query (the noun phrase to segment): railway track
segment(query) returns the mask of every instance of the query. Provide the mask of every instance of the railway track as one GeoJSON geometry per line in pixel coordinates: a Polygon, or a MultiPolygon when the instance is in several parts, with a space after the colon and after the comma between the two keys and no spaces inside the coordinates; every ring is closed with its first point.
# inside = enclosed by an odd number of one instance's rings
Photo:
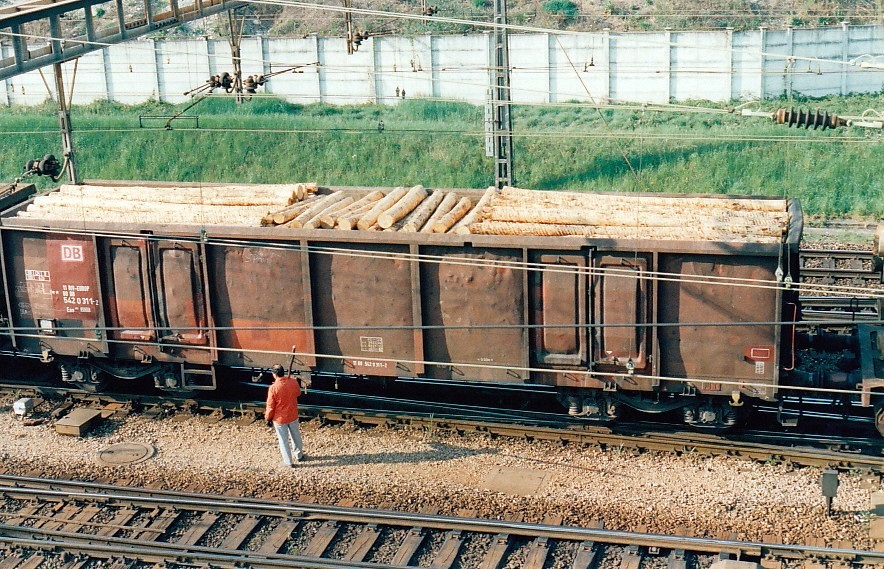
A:
{"type": "Polygon", "coordinates": [[[811,321],[824,322],[828,321],[841,323],[848,322],[854,323],[875,322],[880,320],[880,307],[882,303],[880,299],[832,296],[802,296],[800,300],[802,308],[802,318],[811,321]]]}
{"type": "Polygon", "coordinates": [[[800,262],[802,278],[816,278],[824,284],[834,284],[837,279],[848,279],[869,284],[884,282],[884,275],[880,261],[874,251],[868,250],[861,251],[834,249],[800,249],[800,262]]]}
{"type": "Polygon", "coordinates": [[[110,560],[114,567],[129,567],[133,563],[266,568],[289,567],[394,567],[417,566],[444,569],[455,567],[540,569],[548,565],[576,569],[610,565],[629,569],[705,567],[719,560],[742,560],[751,568],[762,562],[767,567],[804,562],[820,569],[884,565],[884,553],[853,549],[850,543],[785,544],[738,541],[734,535],[714,539],[618,531],[595,527],[561,526],[558,519],[546,518],[541,524],[525,523],[519,519],[501,520],[436,515],[434,511],[415,513],[351,508],[348,504],[325,506],[303,501],[278,501],[239,496],[204,495],[158,489],[140,489],[106,484],[0,475],[0,548],[5,549],[4,569],[36,567],[45,560],[59,560],[65,569],[78,569],[95,560],[110,560]]]}
{"type": "MultiPolygon", "coordinates": [[[[348,423],[366,427],[405,428],[506,437],[615,449],[636,452],[692,453],[703,456],[729,455],[762,462],[776,462],[815,467],[863,471],[878,475],[884,474],[884,443],[877,437],[847,439],[810,435],[803,433],[785,434],[773,439],[765,432],[754,438],[750,431],[736,436],[675,428],[665,429],[638,424],[594,425],[564,421],[560,415],[473,407],[413,401],[393,409],[394,401],[377,397],[370,398],[360,395],[352,406],[303,404],[299,407],[304,417],[335,423],[348,423]]],[[[24,390],[0,385],[0,389],[13,390],[19,395],[30,395],[47,407],[46,414],[51,416],[74,405],[103,409],[111,413],[129,413],[137,410],[153,416],[188,413],[208,423],[226,419],[246,424],[258,419],[264,410],[261,402],[202,401],[116,394],[91,394],[69,389],[24,390]]]]}

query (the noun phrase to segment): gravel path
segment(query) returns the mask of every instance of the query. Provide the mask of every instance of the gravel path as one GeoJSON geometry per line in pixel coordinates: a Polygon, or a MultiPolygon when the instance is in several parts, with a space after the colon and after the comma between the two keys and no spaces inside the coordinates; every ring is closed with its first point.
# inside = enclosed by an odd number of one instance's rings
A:
{"type": "Polygon", "coordinates": [[[858,547],[868,547],[869,495],[858,475],[842,474],[835,515],[827,519],[823,512],[818,469],[761,464],[732,458],[644,454],[489,437],[378,428],[364,430],[345,425],[322,426],[314,420],[301,426],[309,459],[293,469],[282,467],[274,433],[260,422],[244,427],[227,420],[210,426],[191,418],[182,422],[136,416],[108,421],[84,439],[59,436],[50,425],[26,427],[13,418],[8,401],[0,407],[0,462],[9,472],[25,474],[37,470],[50,477],[128,479],[131,485],[161,484],[171,488],[296,499],[307,496],[319,503],[335,503],[346,498],[365,508],[388,507],[412,512],[436,506],[442,514],[457,514],[460,509],[475,510],[480,517],[500,518],[521,513],[527,521],[540,521],[546,516],[562,516],[564,524],[585,525],[597,519],[609,528],[669,533],[685,530],[693,535],[715,537],[735,533],[740,539],[759,540],[780,534],[785,542],[799,542],[823,536],[828,540],[851,539],[858,547]],[[534,496],[525,496],[487,490],[486,479],[499,469],[528,469],[547,476],[534,496]],[[122,440],[155,444],[158,456],[141,464],[110,467],[99,465],[96,453],[105,446],[122,440]]]}

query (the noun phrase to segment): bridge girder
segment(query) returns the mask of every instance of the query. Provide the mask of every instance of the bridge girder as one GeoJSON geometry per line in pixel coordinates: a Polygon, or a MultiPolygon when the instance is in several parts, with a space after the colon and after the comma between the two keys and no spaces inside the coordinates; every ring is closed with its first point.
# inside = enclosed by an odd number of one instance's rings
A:
{"type": "Polygon", "coordinates": [[[89,53],[142,36],[148,33],[169,28],[244,6],[246,2],[231,0],[195,0],[185,5],[176,0],[169,0],[169,10],[154,14],[149,0],[145,0],[145,14],[127,18],[121,0],[32,0],[19,4],[0,8],[0,40],[8,39],[12,46],[13,56],[0,59],[0,81],[50,65],[69,61],[89,53]],[[84,34],[73,37],[61,37],[61,16],[78,11],[84,15],[84,34]],[[115,24],[97,30],[92,7],[104,4],[114,4],[117,16],[115,24]],[[23,31],[23,25],[36,22],[46,22],[44,29],[50,29],[50,37],[35,46],[23,31]]]}

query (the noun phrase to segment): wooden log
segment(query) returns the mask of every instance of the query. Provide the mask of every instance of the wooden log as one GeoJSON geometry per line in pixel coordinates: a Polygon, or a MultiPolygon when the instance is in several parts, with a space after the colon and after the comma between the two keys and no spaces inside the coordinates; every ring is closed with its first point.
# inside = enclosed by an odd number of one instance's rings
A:
{"type": "MultiPolygon", "coordinates": [[[[339,217],[348,216],[357,209],[361,209],[366,205],[372,204],[385,196],[382,192],[375,190],[357,200],[348,206],[339,210],[335,211],[333,215],[323,215],[320,221],[320,226],[324,228],[334,228],[339,217]]],[[[367,211],[370,207],[361,212],[367,211]]]]}
{"type": "Polygon", "coordinates": [[[354,203],[355,198],[351,196],[347,196],[341,200],[331,204],[331,205],[323,210],[311,219],[304,223],[303,228],[308,229],[314,229],[320,227],[320,221],[324,216],[333,217],[334,213],[354,203]]]}
{"type": "Polygon", "coordinates": [[[439,191],[434,191],[410,214],[403,220],[404,222],[400,230],[403,232],[415,232],[419,231],[439,205],[445,196],[445,192],[439,191]]]}
{"type": "Polygon", "coordinates": [[[267,208],[263,206],[215,206],[193,205],[185,208],[180,204],[141,202],[117,200],[100,200],[79,202],[75,200],[69,201],[34,202],[30,207],[35,211],[51,212],[56,209],[65,208],[79,211],[102,218],[111,217],[117,217],[107,221],[117,221],[120,214],[127,214],[131,212],[140,212],[153,214],[159,217],[184,211],[196,215],[202,215],[257,216],[258,221],[267,212],[267,208]]]}
{"type": "Polygon", "coordinates": [[[491,221],[486,220],[473,225],[471,233],[495,235],[574,236],[605,239],[644,239],[667,240],[740,242],[778,243],[782,236],[751,235],[735,232],[713,231],[700,227],[657,228],[623,227],[596,227],[580,225],[562,225],[531,223],[519,223],[491,221]]]}
{"type": "Polygon", "coordinates": [[[444,233],[452,227],[463,217],[467,214],[472,206],[472,201],[467,197],[463,197],[458,202],[451,210],[437,220],[432,227],[432,231],[436,233],[444,233]]]}
{"type": "Polygon", "coordinates": [[[338,217],[336,220],[335,229],[343,230],[347,230],[347,231],[355,229],[360,218],[372,209],[376,205],[373,203],[368,203],[357,209],[353,210],[346,214],[338,217]]]}
{"type": "Polygon", "coordinates": [[[787,210],[788,204],[786,199],[735,198],[721,197],[699,197],[678,195],[666,196],[637,196],[585,193],[529,190],[506,186],[500,192],[500,203],[510,200],[523,204],[528,203],[537,203],[567,205],[581,204],[594,209],[602,208],[619,203],[634,206],[638,204],[648,206],[655,205],[665,207],[715,208],[748,211],[781,212],[787,210]]]}
{"type": "Polygon", "coordinates": [[[277,225],[283,225],[294,219],[308,209],[314,206],[318,200],[322,200],[324,198],[315,196],[311,198],[295,204],[277,212],[271,215],[272,224],[277,225]]]}
{"type": "Polygon", "coordinates": [[[497,188],[492,186],[487,189],[474,208],[465,216],[452,228],[451,232],[457,234],[470,234],[469,226],[477,221],[481,221],[480,216],[483,210],[490,202],[493,197],[497,192],[497,188]]]}
{"type": "Polygon", "coordinates": [[[428,196],[424,186],[418,185],[413,187],[400,199],[387,210],[380,214],[377,220],[379,227],[383,229],[389,228],[395,223],[406,216],[417,207],[428,196]]]}
{"type": "Polygon", "coordinates": [[[293,186],[239,186],[167,187],[72,185],[67,184],[60,187],[58,191],[46,196],[57,195],[87,197],[93,197],[103,199],[128,199],[144,201],[191,204],[246,205],[260,205],[271,203],[282,206],[295,202],[295,192],[293,186]]]}
{"type": "Polygon", "coordinates": [[[409,191],[403,187],[398,187],[376,203],[374,207],[362,216],[357,223],[357,227],[361,230],[366,230],[377,222],[378,217],[387,209],[393,205],[409,191]]]}
{"type": "Polygon", "coordinates": [[[439,205],[434,212],[420,230],[423,233],[432,233],[434,225],[440,218],[451,210],[458,201],[458,195],[454,192],[447,192],[439,205]]]}
{"type": "Polygon", "coordinates": [[[159,215],[155,212],[134,211],[123,214],[117,213],[101,216],[109,212],[98,212],[67,207],[54,208],[51,212],[29,211],[29,216],[34,219],[57,220],[65,220],[80,223],[94,222],[99,223],[118,223],[156,225],[180,224],[185,225],[215,225],[260,226],[261,214],[257,213],[250,215],[232,215],[219,210],[193,211],[183,209],[176,212],[169,212],[159,215]]]}
{"type": "Polygon", "coordinates": [[[495,206],[485,213],[487,220],[520,223],[543,223],[559,225],[614,226],[629,227],[681,227],[686,225],[706,227],[710,229],[726,229],[730,227],[755,227],[767,231],[779,231],[779,227],[789,218],[786,212],[770,212],[760,216],[759,212],[715,211],[707,211],[690,208],[686,209],[674,206],[666,210],[631,210],[615,207],[603,211],[561,207],[545,208],[534,206],[495,206]]]}
{"type": "Polygon", "coordinates": [[[318,215],[327,208],[333,204],[344,199],[346,195],[341,191],[337,191],[322,198],[314,205],[303,212],[284,225],[287,227],[296,228],[301,228],[306,223],[318,215]]]}

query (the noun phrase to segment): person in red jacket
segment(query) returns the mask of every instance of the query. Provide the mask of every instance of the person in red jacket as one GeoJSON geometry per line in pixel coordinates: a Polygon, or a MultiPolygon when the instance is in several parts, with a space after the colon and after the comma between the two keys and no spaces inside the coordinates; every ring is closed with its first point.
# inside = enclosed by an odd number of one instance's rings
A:
{"type": "Polygon", "coordinates": [[[298,404],[297,399],[301,392],[301,388],[297,379],[285,373],[284,368],[280,365],[275,365],[272,369],[274,380],[268,391],[265,413],[265,420],[269,426],[273,424],[275,428],[284,465],[288,467],[294,467],[296,462],[305,458],[303,451],[303,445],[298,422],[298,404]],[[294,447],[294,458],[289,441],[290,437],[294,447]]]}

